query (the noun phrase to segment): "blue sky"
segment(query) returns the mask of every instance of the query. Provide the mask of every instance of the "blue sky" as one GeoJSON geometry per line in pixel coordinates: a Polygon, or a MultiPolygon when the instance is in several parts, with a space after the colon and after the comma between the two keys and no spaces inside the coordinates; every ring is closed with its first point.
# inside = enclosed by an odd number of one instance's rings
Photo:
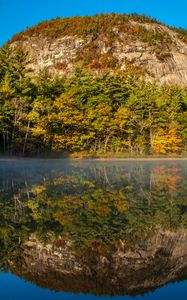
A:
{"type": "Polygon", "coordinates": [[[57,17],[64,17],[78,15],[93,15],[97,13],[107,13],[111,12],[122,13],[130,13],[134,12],[148,15],[149,16],[154,17],[164,22],[169,25],[186,28],[187,30],[187,0],[29,0],[0,0],[0,46],[2,44],[12,37],[12,35],[24,29],[41,21],[57,17]]]}

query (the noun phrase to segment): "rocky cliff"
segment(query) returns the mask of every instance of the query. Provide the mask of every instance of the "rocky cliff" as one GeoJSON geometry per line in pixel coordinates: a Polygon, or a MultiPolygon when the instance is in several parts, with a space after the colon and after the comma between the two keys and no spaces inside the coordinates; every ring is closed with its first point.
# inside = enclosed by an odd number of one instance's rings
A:
{"type": "Polygon", "coordinates": [[[13,37],[12,42],[13,46],[22,46],[29,52],[30,66],[36,74],[46,69],[55,74],[71,74],[76,66],[79,66],[97,73],[105,71],[113,72],[118,69],[125,71],[133,68],[137,72],[141,71],[149,81],[155,80],[160,83],[175,84],[185,85],[187,81],[187,35],[186,31],[175,30],[155,21],[142,16],[112,15],[100,15],[93,17],[77,17],[66,19],[58,19],[41,23],[13,37]]]}
{"type": "Polygon", "coordinates": [[[187,277],[187,233],[184,229],[176,232],[164,231],[159,230],[153,237],[137,245],[133,248],[126,248],[124,243],[121,241],[118,249],[105,251],[96,246],[77,253],[73,248],[71,242],[60,239],[46,243],[40,242],[33,234],[27,243],[24,251],[22,254],[22,263],[20,268],[14,266],[14,272],[20,276],[38,284],[40,286],[53,289],[57,291],[65,291],[79,293],[91,293],[101,295],[137,294],[152,290],[165,284],[172,281],[182,279],[187,277]]]}

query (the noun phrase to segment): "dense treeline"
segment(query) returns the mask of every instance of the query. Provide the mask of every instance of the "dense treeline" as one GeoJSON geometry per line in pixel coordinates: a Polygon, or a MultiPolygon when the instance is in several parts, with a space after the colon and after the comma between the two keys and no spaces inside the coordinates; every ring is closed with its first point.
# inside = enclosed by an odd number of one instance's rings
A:
{"type": "Polygon", "coordinates": [[[71,78],[53,78],[47,73],[42,73],[36,79],[28,74],[32,71],[27,68],[28,60],[27,54],[20,48],[13,49],[9,46],[5,46],[0,51],[0,146],[2,152],[11,154],[22,153],[36,153],[46,151],[65,152],[69,153],[83,151],[92,154],[98,154],[110,152],[115,153],[125,152],[129,154],[180,153],[186,151],[187,133],[187,89],[174,86],[159,86],[155,83],[147,83],[138,77],[131,69],[127,73],[104,74],[97,76],[77,69],[71,78]]]}

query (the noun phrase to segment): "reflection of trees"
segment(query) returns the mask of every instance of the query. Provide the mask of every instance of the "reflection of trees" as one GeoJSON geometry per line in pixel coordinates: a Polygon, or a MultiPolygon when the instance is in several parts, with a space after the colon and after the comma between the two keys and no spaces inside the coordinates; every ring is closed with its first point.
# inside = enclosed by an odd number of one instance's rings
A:
{"type": "Polygon", "coordinates": [[[17,265],[21,265],[21,254],[24,248],[23,243],[29,238],[30,224],[29,215],[25,213],[21,202],[17,206],[16,200],[2,203],[0,199],[0,268],[7,272],[10,267],[10,262],[13,260],[17,265]]]}
{"type": "Polygon", "coordinates": [[[56,166],[51,171],[49,167],[43,171],[38,169],[38,174],[28,168],[22,172],[23,176],[4,176],[0,184],[0,268],[5,271],[11,270],[18,274],[22,274],[23,269],[32,281],[36,281],[40,284],[49,278],[50,286],[59,290],[63,281],[67,290],[73,290],[71,282],[74,282],[74,291],[78,290],[87,292],[91,290],[95,293],[107,293],[100,290],[99,282],[106,282],[106,290],[124,292],[124,282],[126,282],[126,287],[134,285],[141,286],[142,278],[146,280],[153,280],[155,287],[161,273],[163,261],[169,269],[164,268],[162,276],[162,283],[166,282],[177,276],[171,276],[170,269],[182,270],[182,264],[177,260],[173,260],[172,255],[169,251],[170,243],[178,249],[187,227],[187,183],[185,169],[181,167],[172,167],[165,164],[152,164],[131,163],[114,165],[89,163],[81,168],[75,164],[71,168],[56,166]],[[74,274],[75,270],[68,276],[69,265],[73,266],[79,263],[86,268],[83,273],[74,274]],[[38,265],[42,264],[47,273],[38,275],[38,269],[34,267],[29,275],[31,262],[36,259],[38,265]],[[61,274],[62,252],[64,256],[65,275],[61,274]],[[52,261],[52,265],[46,265],[47,260],[52,261]],[[141,260],[141,264],[136,264],[136,259],[141,260]],[[128,269],[128,276],[123,272],[128,269]],[[135,277],[134,268],[138,270],[135,277]],[[86,281],[88,286],[83,288],[86,281]],[[90,272],[87,276],[86,269],[90,272]]]}
{"type": "Polygon", "coordinates": [[[187,200],[186,196],[187,188],[187,182],[182,172],[182,168],[168,167],[163,164],[154,166],[139,164],[129,164],[125,167],[119,166],[101,165],[91,167],[89,164],[86,168],[73,167],[70,171],[55,169],[52,173],[45,177],[41,174],[39,184],[34,182],[30,184],[28,178],[16,179],[11,188],[1,187],[2,197],[0,201],[0,233],[1,253],[15,253],[20,247],[32,232],[44,240],[49,232],[54,236],[72,240],[77,248],[88,248],[96,244],[100,247],[116,247],[121,240],[126,247],[133,246],[153,235],[158,228],[174,230],[187,227],[187,200]]]}
{"type": "Polygon", "coordinates": [[[177,183],[181,181],[180,170],[174,167],[172,168],[166,168],[168,167],[161,165],[163,166],[158,166],[153,169],[151,173],[151,178],[152,182],[151,186],[157,190],[159,190],[157,191],[165,190],[171,193],[177,190],[177,183]]]}

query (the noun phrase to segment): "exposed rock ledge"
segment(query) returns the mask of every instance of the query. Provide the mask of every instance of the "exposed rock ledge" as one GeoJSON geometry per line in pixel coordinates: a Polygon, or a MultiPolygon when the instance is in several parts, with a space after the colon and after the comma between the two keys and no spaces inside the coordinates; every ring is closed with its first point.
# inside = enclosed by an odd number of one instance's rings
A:
{"type": "MultiPolygon", "coordinates": [[[[94,51],[91,58],[95,59],[94,55],[97,53],[98,56],[107,55],[116,60],[118,67],[122,70],[126,69],[128,62],[144,70],[146,75],[147,80],[151,81],[155,80],[160,83],[186,85],[187,83],[187,44],[182,41],[178,38],[177,33],[166,26],[155,24],[143,24],[131,21],[131,25],[144,27],[148,30],[152,31],[157,30],[162,33],[167,34],[171,42],[165,43],[159,51],[159,54],[155,47],[150,45],[146,42],[141,41],[141,39],[135,38],[131,40],[128,39],[128,34],[124,32],[118,32],[118,28],[113,28],[114,35],[113,39],[109,42],[104,34],[98,36],[94,41],[94,51]]],[[[79,59],[80,53],[84,61],[90,57],[87,57],[88,53],[91,55],[88,49],[92,49],[93,43],[89,36],[82,38],[75,36],[65,36],[60,38],[50,39],[41,35],[37,37],[36,36],[26,37],[24,41],[20,41],[14,42],[13,46],[21,45],[28,51],[30,60],[31,62],[30,67],[34,70],[34,74],[38,74],[41,71],[47,69],[54,74],[64,75],[71,74],[79,59]]],[[[96,73],[102,71],[99,69],[95,69],[96,73]]]]}
{"type": "Polygon", "coordinates": [[[59,291],[65,291],[79,293],[90,293],[102,295],[127,294],[136,294],[152,290],[165,284],[172,281],[182,279],[187,277],[187,231],[181,230],[176,232],[160,231],[152,238],[134,247],[134,249],[126,249],[121,241],[121,245],[117,251],[99,254],[97,249],[90,250],[78,255],[72,249],[72,243],[61,239],[45,244],[38,241],[35,236],[31,237],[23,254],[23,261],[21,269],[15,268],[14,272],[20,276],[25,278],[41,286],[59,291]]]}

